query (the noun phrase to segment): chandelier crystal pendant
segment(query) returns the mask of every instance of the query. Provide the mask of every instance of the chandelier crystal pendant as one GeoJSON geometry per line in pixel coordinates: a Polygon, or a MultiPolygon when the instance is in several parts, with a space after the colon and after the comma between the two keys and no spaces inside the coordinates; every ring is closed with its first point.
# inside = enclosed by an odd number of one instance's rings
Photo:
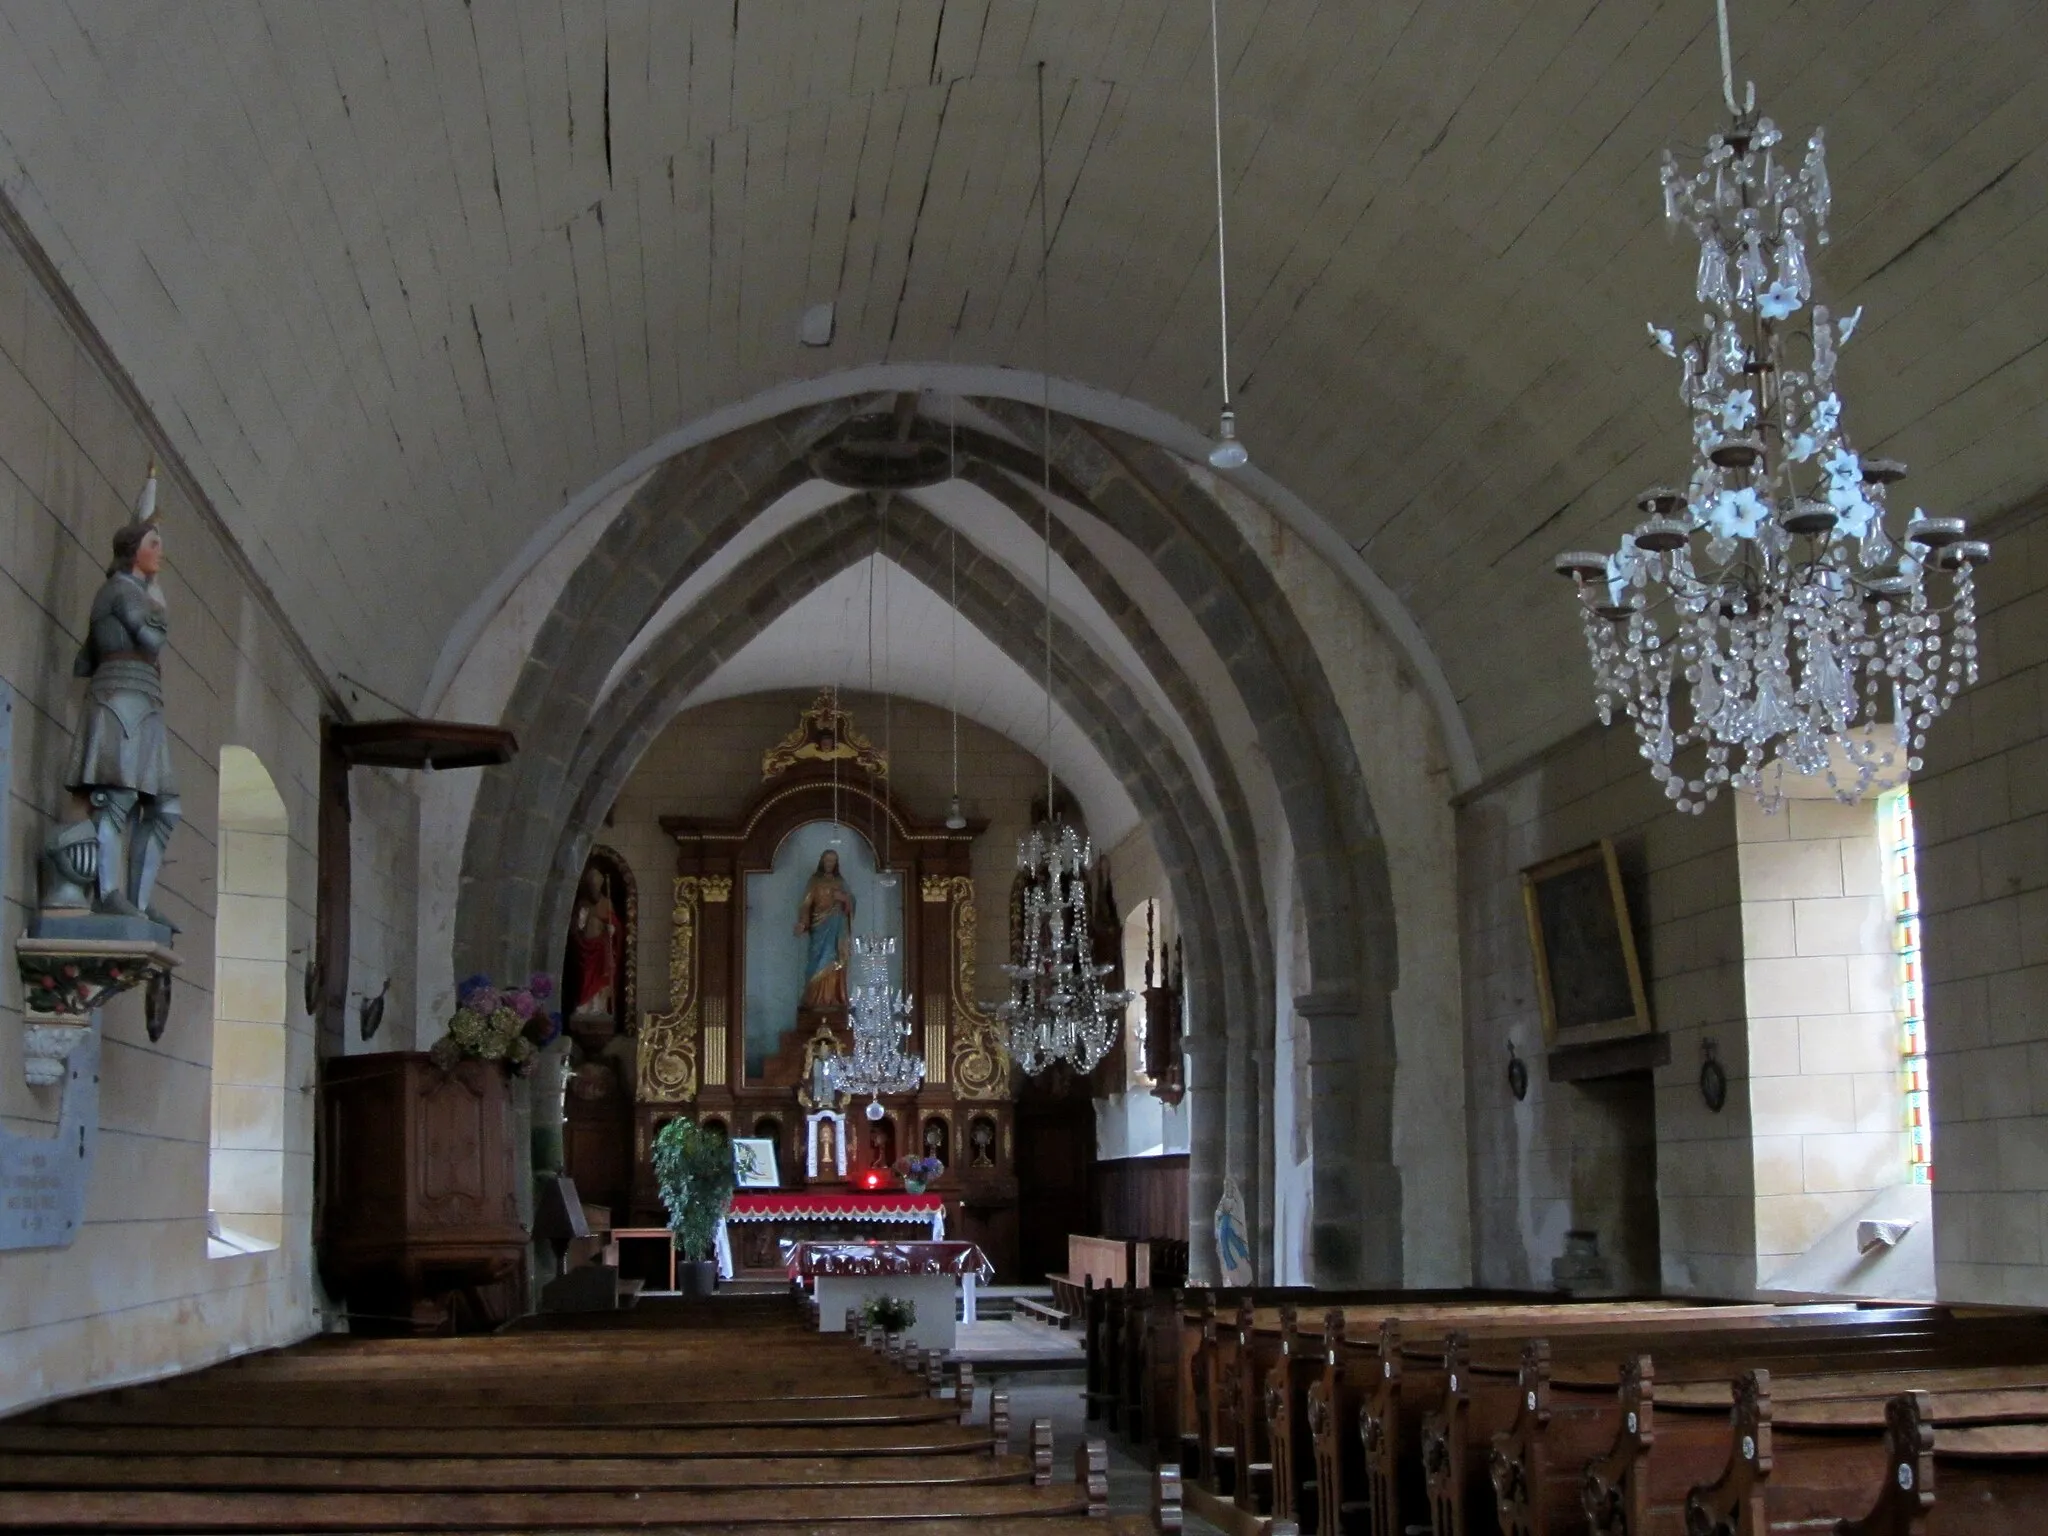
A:
{"type": "Polygon", "coordinates": [[[1021,901],[1022,949],[1017,962],[1002,967],[1011,980],[1009,998],[997,1010],[1009,1027],[1009,1053],[1028,1077],[1059,1061],[1087,1073],[1103,1059],[1117,1038],[1117,1022],[1133,994],[1106,990],[1104,980],[1114,967],[1093,961],[1088,874],[1093,862],[1092,843],[1055,817],[1020,840],[1019,865],[1026,879],[1021,901]]]}
{"type": "Polygon", "coordinates": [[[1687,172],[1667,149],[1661,171],[1666,225],[1684,224],[1699,241],[1695,296],[1704,309],[1699,333],[1683,341],[1651,323],[1651,344],[1681,364],[1680,397],[1692,417],[1692,473],[1684,488],[1653,487],[1636,502],[1644,517],[1612,553],[1573,551],[1558,556],[1554,567],[1576,584],[1603,725],[1618,707],[1632,722],[1653,775],[1679,810],[1697,814],[1725,787],[1751,790],[1769,808],[1782,796],[1774,761],[1801,775],[1820,775],[1847,802],[1919,769],[1928,726],[1978,673],[1974,568],[1990,557],[1989,545],[1966,538],[1963,521],[1914,511],[1899,540],[1890,530],[1889,488],[1905,475],[1903,463],[1858,455],[1847,434],[1836,366],[1863,313],[1835,314],[1816,300],[1809,249],[1827,244],[1831,195],[1821,129],[1796,156],[1773,121],[1735,102],[1724,0],[1717,0],[1729,129],[1710,138],[1698,169],[1687,172]],[[1679,752],[1704,748],[1696,777],[1676,765],[1679,752]]]}
{"type": "Polygon", "coordinates": [[[880,1118],[879,1096],[914,1092],[925,1080],[925,1060],[904,1049],[911,1035],[914,1002],[908,993],[891,985],[887,968],[898,947],[895,937],[856,937],[855,942],[858,983],[850,993],[848,1015],[854,1045],[851,1054],[835,1059],[832,1080],[837,1091],[869,1097],[868,1119],[880,1118]]]}

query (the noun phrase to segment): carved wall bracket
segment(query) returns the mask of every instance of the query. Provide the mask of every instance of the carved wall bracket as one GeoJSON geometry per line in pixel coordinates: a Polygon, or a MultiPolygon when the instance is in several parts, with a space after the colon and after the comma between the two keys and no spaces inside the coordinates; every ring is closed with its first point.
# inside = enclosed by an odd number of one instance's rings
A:
{"type": "MultiPolygon", "coordinates": [[[[92,1031],[95,1013],[110,998],[138,986],[149,986],[155,999],[167,999],[168,979],[180,958],[166,946],[144,940],[99,940],[21,937],[16,946],[24,1003],[24,1077],[31,1086],[51,1086],[64,1080],[68,1058],[92,1031]]],[[[162,1003],[152,1009],[152,1039],[161,1033],[162,1003]]]]}

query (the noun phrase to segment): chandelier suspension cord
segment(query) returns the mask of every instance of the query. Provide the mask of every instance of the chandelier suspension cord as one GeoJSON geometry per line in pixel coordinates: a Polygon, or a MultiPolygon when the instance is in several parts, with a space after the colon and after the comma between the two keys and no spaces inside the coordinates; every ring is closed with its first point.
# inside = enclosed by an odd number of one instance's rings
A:
{"type": "Polygon", "coordinates": [[[1042,476],[1042,532],[1044,561],[1045,605],[1044,640],[1046,816],[1049,825],[1054,815],[1052,656],[1053,648],[1051,525],[1050,454],[1050,398],[1049,225],[1045,115],[1044,60],[1038,63],[1038,90],[1037,117],[1041,243],[1040,287],[1041,291],[1042,476]]]}
{"type": "MultiPolygon", "coordinates": [[[[957,807],[959,795],[958,769],[959,765],[957,634],[958,621],[957,554],[957,526],[949,521],[949,690],[951,745],[951,793],[953,806],[957,807]]],[[[948,393],[948,428],[949,482],[957,478],[957,394],[948,393]]],[[[950,368],[958,326],[957,319],[953,336],[949,336],[948,363],[950,368]]]]}
{"type": "Polygon", "coordinates": [[[1227,287],[1220,80],[1220,53],[1218,0],[1210,0],[1212,75],[1212,108],[1217,241],[1217,254],[1222,407],[1226,412],[1230,409],[1231,389],[1227,287]]]}
{"type": "MultiPolygon", "coordinates": [[[[875,597],[881,553],[881,524],[879,520],[887,501],[877,495],[878,525],[876,546],[869,562],[867,588],[867,689],[870,700],[875,696],[875,597]]],[[[869,795],[869,840],[871,857],[875,852],[877,843],[875,819],[877,802],[871,788],[869,795]]]]}
{"type": "MultiPolygon", "coordinates": [[[[892,654],[890,640],[890,603],[885,589],[882,600],[882,627],[884,740],[883,755],[885,769],[893,766],[892,745],[892,654]]],[[[887,492],[879,497],[878,571],[885,588],[889,580],[887,573],[887,535],[890,498],[887,492]]],[[[886,886],[895,878],[890,863],[893,852],[893,816],[885,803],[881,808],[884,840],[880,883],[886,886]]]]}
{"type": "Polygon", "coordinates": [[[1734,77],[1727,0],[1716,0],[1716,4],[1722,83],[1724,100],[1731,117],[1740,117],[1755,110],[1755,89],[1753,81],[1746,82],[1746,103],[1739,106],[1734,94],[1734,77]]]}

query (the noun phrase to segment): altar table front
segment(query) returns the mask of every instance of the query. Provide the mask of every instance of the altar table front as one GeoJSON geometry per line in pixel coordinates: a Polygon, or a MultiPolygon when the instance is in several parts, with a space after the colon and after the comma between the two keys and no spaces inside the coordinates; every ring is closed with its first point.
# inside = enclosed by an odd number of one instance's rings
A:
{"type": "Polygon", "coordinates": [[[821,1332],[844,1331],[846,1311],[860,1308],[869,1297],[887,1294],[914,1302],[917,1319],[906,1336],[909,1343],[919,1348],[951,1350],[956,1342],[955,1285],[960,1299],[959,1322],[976,1322],[976,1284],[993,1278],[993,1268],[977,1244],[966,1242],[882,1240],[861,1242],[800,1242],[784,1244],[785,1269],[791,1279],[815,1290],[821,1332]]]}
{"type": "Polygon", "coordinates": [[[922,1227],[932,1241],[942,1240],[945,1232],[945,1201],[940,1195],[846,1190],[797,1192],[755,1192],[736,1194],[716,1237],[720,1276],[730,1278],[736,1273],[730,1227],[751,1228],[760,1239],[745,1246],[759,1251],[744,1256],[749,1269],[779,1267],[782,1246],[789,1241],[858,1239],[870,1235],[876,1227],[922,1227]]]}

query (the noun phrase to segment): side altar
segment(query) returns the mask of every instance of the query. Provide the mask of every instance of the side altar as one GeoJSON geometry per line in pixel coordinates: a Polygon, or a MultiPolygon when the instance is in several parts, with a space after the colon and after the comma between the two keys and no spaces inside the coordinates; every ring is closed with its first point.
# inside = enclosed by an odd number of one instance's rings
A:
{"type": "MultiPolygon", "coordinates": [[[[632,1039],[575,1029],[585,1060],[612,1059],[632,1085],[618,1153],[631,1164],[627,1199],[634,1228],[665,1221],[649,1157],[655,1133],[681,1115],[773,1152],[743,1184],[729,1235],[736,1270],[780,1274],[783,1242],[811,1238],[951,1236],[976,1243],[1000,1274],[1015,1273],[1019,1245],[1013,1085],[1000,1029],[976,999],[975,952],[979,921],[970,853],[983,824],[951,828],[902,804],[889,782],[887,761],[827,689],[801,716],[793,733],[764,750],[762,786],[727,818],[664,816],[659,822],[677,851],[668,904],[669,963],[666,1005],[620,1020],[632,1039]],[[870,1101],[837,1090],[830,1063],[853,1049],[847,1009],[855,938],[894,937],[889,984],[911,996],[912,1050],[923,1055],[926,1077],[915,1090],[870,1101]],[[882,1195],[905,1198],[893,1165],[906,1156],[935,1156],[946,1168],[928,1192],[941,1224],[870,1220],[882,1195]]],[[[583,1184],[574,1134],[578,1105],[571,1103],[570,1172],[583,1184]]],[[[591,879],[592,905],[602,896],[603,879],[591,879]]]]}

